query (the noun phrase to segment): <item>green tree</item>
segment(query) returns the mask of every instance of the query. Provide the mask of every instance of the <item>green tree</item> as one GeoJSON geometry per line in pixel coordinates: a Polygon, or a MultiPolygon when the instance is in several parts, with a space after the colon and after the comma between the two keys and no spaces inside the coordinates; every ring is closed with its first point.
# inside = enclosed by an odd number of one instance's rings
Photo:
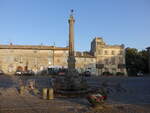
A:
{"type": "Polygon", "coordinates": [[[148,71],[148,52],[145,50],[139,51],[135,48],[126,48],[126,66],[128,73],[129,76],[134,76],[140,71],[144,73],[147,73],[148,71]]]}
{"type": "Polygon", "coordinates": [[[142,62],[140,68],[141,66],[141,70],[145,73],[148,73],[148,51],[144,50],[140,51],[139,50],[139,54],[141,62],[142,62]]]}

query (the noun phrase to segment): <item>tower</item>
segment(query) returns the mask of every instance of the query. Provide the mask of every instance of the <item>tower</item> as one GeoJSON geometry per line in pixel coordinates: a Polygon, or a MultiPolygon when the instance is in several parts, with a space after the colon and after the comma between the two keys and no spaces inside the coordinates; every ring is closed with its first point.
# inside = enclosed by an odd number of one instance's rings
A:
{"type": "Polygon", "coordinates": [[[69,56],[74,56],[74,25],[75,21],[73,15],[73,10],[71,10],[71,14],[69,20],[68,19],[69,27],[69,56]]]}
{"type": "Polygon", "coordinates": [[[68,21],[69,25],[69,51],[68,64],[68,68],[69,72],[75,70],[75,62],[76,62],[74,54],[74,25],[75,21],[73,15],[73,10],[71,10],[71,13],[68,21]]]}

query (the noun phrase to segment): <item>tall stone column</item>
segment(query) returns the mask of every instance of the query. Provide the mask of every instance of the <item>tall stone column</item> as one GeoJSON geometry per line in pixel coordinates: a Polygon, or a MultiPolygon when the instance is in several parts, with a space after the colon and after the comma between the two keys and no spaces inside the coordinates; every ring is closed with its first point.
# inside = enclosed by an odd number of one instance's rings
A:
{"type": "Polygon", "coordinates": [[[69,56],[74,56],[74,25],[75,21],[73,16],[71,13],[69,20],[68,19],[69,25],[69,56]]]}
{"type": "Polygon", "coordinates": [[[69,25],[69,51],[68,64],[68,68],[69,72],[74,70],[75,68],[75,62],[76,62],[74,54],[74,25],[75,21],[73,15],[73,11],[72,9],[71,14],[69,20],[68,19],[69,25]]]}

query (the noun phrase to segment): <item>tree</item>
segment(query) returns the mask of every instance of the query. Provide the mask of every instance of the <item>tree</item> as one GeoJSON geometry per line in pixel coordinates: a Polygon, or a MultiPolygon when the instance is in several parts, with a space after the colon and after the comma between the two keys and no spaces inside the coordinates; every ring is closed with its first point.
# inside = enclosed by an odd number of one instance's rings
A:
{"type": "Polygon", "coordinates": [[[126,48],[126,65],[127,71],[129,76],[135,75],[140,71],[144,73],[147,73],[148,71],[148,52],[145,50],[139,51],[135,48],[126,48]]]}
{"type": "Polygon", "coordinates": [[[148,51],[144,50],[143,50],[139,52],[140,59],[142,62],[141,66],[140,66],[142,71],[145,73],[148,73],[148,62],[149,58],[148,60],[149,55],[148,57],[148,51]]]}

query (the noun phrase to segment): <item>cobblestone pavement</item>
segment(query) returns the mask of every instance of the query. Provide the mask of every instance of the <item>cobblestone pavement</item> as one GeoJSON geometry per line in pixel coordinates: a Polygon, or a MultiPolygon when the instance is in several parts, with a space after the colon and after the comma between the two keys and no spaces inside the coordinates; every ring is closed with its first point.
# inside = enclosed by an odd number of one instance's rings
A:
{"type": "Polygon", "coordinates": [[[87,78],[88,84],[90,84],[92,88],[93,87],[100,87],[103,85],[107,89],[109,97],[105,105],[100,108],[96,108],[94,109],[90,107],[90,105],[86,99],[82,97],[74,98],[56,98],[53,100],[43,100],[40,95],[33,95],[28,91],[27,91],[22,95],[19,94],[17,89],[20,82],[20,79],[25,81],[32,80],[30,79],[35,80],[36,78],[36,84],[38,88],[46,87],[50,87],[50,77],[45,77],[47,76],[41,77],[21,77],[23,78],[12,76],[13,77],[0,75],[0,113],[150,113],[150,89],[149,91],[150,83],[150,78],[134,77],[136,78],[118,77],[98,77],[87,78]]]}
{"type": "Polygon", "coordinates": [[[86,81],[90,82],[91,86],[95,87],[96,86],[103,86],[107,89],[109,97],[109,102],[111,101],[116,103],[131,104],[144,104],[142,105],[150,104],[150,77],[100,77],[98,78],[87,78],[88,80],[86,81]]]}

